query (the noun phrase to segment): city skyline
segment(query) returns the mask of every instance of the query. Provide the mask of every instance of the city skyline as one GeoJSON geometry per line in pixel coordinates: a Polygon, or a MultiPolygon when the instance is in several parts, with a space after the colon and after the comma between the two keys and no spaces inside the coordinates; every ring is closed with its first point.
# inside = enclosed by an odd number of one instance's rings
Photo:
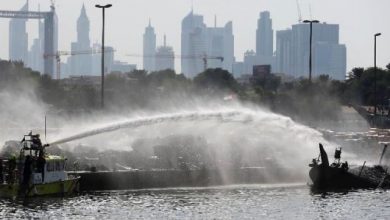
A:
{"type": "MultiPolygon", "coordinates": [[[[373,4],[369,5],[375,7],[367,12],[364,7],[367,3],[363,1],[354,1],[353,5],[347,4],[346,1],[338,4],[339,7],[330,7],[337,1],[327,1],[327,4],[311,1],[301,1],[302,8],[311,3],[313,17],[323,22],[340,24],[340,42],[348,47],[347,62],[347,72],[353,67],[365,67],[373,65],[373,34],[381,31],[383,35],[378,40],[378,67],[384,67],[390,62],[390,55],[385,53],[390,49],[389,37],[390,29],[383,18],[384,14],[380,13],[390,3],[380,0],[373,4]],[[349,16],[340,16],[340,7],[346,5],[351,7],[349,16]],[[366,12],[366,16],[354,17],[362,11],[366,12]],[[371,13],[374,9],[379,13],[371,13]],[[363,28],[367,31],[360,32],[363,28]]],[[[171,4],[176,3],[178,10],[168,16],[160,11],[168,8],[169,4],[165,3],[159,10],[152,8],[145,10],[147,4],[161,5],[156,1],[148,0],[144,3],[130,4],[125,1],[120,0],[113,3],[113,8],[107,11],[107,43],[117,49],[115,56],[124,61],[142,66],[142,59],[128,57],[124,55],[130,53],[142,54],[142,34],[150,16],[155,28],[159,29],[159,33],[165,33],[175,51],[180,51],[180,24],[182,19],[191,9],[191,1],[180,1],[173,0],[171,4]],[[133,14],[138,16],[137,19],[128,19],[125,23],[128,28],[119,28],[114,25],[118,18],[131,18],[133,14]],[[141,16],[134,12],[135,8],[143,12],[141,16]],[[119,14],[127,8],[129,12],[125,14],[119,14]]],[[[228,1],[223,4],[219,1],[208,1],[208,8],[205,7],[206,3],[200,0],[194,2],[194,12],[203,15],[207,26],[213,26],[215,13],[217,17],[217,25],[221,26],[232,19],[233,23],[233,32],[235,39],[234,53],[237,60],[242,62],[244,52],[248,50],[255,50],[256,36],[255,37],[258,16],[260,11],[270,10],[274,31],[283,30],[298,22],[298,15],[295,1],[285,2],[284,8],[289,8],[285,5],[290,5],[289,10],[281,8],[281,1],[260,1],[262,4],[251,1],[234,9],[235,1],[228,1]],[[237,12],[248,10],[243,19],[238,17],[237,12]]],[[[70,43],[76,40],[75,24],[84,1],[75,0],[70,3],[63,1],[56,1],[56,9],[59,20],[59,50],[70,50],[70,43]]],[[[100,43],[100,13],[93,8],[94,4],[102,1],[93,1],[85,5],[88,14],[91,21],[91,30],[90,37],[92,43],[100,43]]],[[[32,20],[27,22],[27,31],[29,35],[29,49],[32,44],[32,39],[37,37],[37,24],[32,20]]],[[[7,2],[1,10],[19,10],[26,2],[22,1],[7,2]]],[[[40,2],[42,11],[48,11],[50,2],[38,0],[30,3],[30,10],[36,11],[40,2]]],[[[7,59],[8,36],[3,36],[0,40],[0,46],[5,49],[0,51],[0,58],[7,59]]],[[[4,32],[8,30],[8,22],[0,22],[0,29],[4,32]]],[[[176,70],[180,73],[180,62],[175,62],[176,70]]],[[[309,14],[302,9],[303,18],[307,18],[309,14]]],[[[157,45],[163,45],[161,38],[157,38],[157,45]]],[[[274,35],[274,49],[276,39],[274,35]]]]}

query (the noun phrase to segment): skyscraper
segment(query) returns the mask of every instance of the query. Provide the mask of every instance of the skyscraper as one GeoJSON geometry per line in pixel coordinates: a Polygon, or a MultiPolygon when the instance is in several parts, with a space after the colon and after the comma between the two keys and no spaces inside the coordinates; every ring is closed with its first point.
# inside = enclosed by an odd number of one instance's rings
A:
{"type": "MultiPolygon", "coordinates": [[[[15,18],[10,20],[9,27],[9,59],[15,61],[22,61],[26,66],[28,63],[28,35],[26,31],[26,25],[27,19],[21,18],[15,18]]],[[[20,11],[28,11],[29,6],[28,5],[28,0],[25,5],[22,7],[20,11]]]]}
{"type": "Polygon", "coordinates": [[[213,57],[223,57],[224,59],[222,62],[218,59],[210,59],[208,62],[208,68],[222,68],[232,73],[233,64],[234,60],[234,45],[233,26],[231,20],[223,27],[217,27],[215,24],[215,27],[208,27],[206,31],[207,33],[207,55],[213,57]]]}
{"type": "MultiPolygon", "coordinates": [[[[195,15],[192,10],[182,21],[181,44],[181,54],[184,56],[193,56],[193,57],[205,55],[206,53],[206,27],[203,21],[203,16],[195,15]]],[[[193,77],[197,74],[203,71],[204,66],[203,68],[202,59],[181,59],[181,69],[184,74],[189,77],[193,77]]]]}
{"type": "MultiPolygon", "coordinates": [[[[77,41],[71,44],[71,49],[74,53],[74,51],[90,51],[91,49],[90,39],[89,37],[90,23],[86,11],[84,4],[83,4],[80,15],[77,21],[77,41]]],[[[78,55],[70,58],[71,64],[70,70],[72,75],[90,75],[92,72],[92,54],[84,54],[82,55],[78,55]]]]}
{"type": "Polygon", "coordinates": [[[156,35],[154,29],[151,25],[150,19],[149,21],[149,25],[145,28],[145,32],[143,36],[143,66],[144,70],[149,71],[147,72],[154,71],[155,69],[155,63],[156,43],[156,35]]]}
{"type": "Polygon", "coordinates": [[[291,71],[292,65],[291,48],[292,50],[292,32],[291,28],[286,30],[276,31],[276,55],[275,68],[275,72],[280,73],[288,73],[291,71]]]}
{"type": "MultiPolygon", "coordinates": [[[[92,46],[91,50],[93,53],[91,57],[92,68],[91,72],[92,72],[91,76],[92,75],[98,76],[101,75],[101,58],[102,54],[97,52],[101,52],[102,45],[98,43],[94,43],[92,46]]],[[[105,66],[105,73],[109,73],[113,70],[113,66],[115,61],[114,54],[114,48],[106,45],[105,48],[104,60],[105,66]]]]}
{"type": "Polygon", "coordinates": [[[346,49],[345,45],[335,44],[330,43],[326,42],[316,42],[313,46],[313,72],[317,76],[321,74],[329,75],[333,79],[341,80],[345,80],[346,76],[346,49]]]}
{"type": "Polygon", "coordinates": [[[166,45],[166,37],[164,34],[164,45],[160,47],[159,46],[156,52],[155,67],[155,69],[156,71],[169,69],[174,70],[174,52],[172,47],[166,45]]]}
{"type": "Polygon", "coordinates": [[[34,70],[43,73],[43,69],[44,41],[44,25],[42,21],[38,19],[38,31],[39,29],[38,37],[34,40],[29,52],[28,53],[28,66],[34,70]]]}
{"type": "Polygon", "coordinates": [[[192,10],[182,21],[181,50],[182,55],[188,57],[194,57],[191,59],[181,59],[182,72],[189,77],[193,77],[197,74],[204,71],[204,65],[202,57],[222,57],[224,58],[223,62],[217,59],[209,59],[207,62],[209,68],[222,68],[231,72],[234,59],[234,40],[232,22],[228,22],[224,27],[207,27],[203,21],[203,16],[199,15],[195,15],[192,10]]]}
{"type": "Polygon", "coordinates": [[[275,58],[273,55],[273,37],[272,20],[268,11],[260,12],[260,17],[257,22],[256,39],[256,52],[252,51],[247,51],[244,55],[244,63],[243,74],[253,74],[253,66],[258,65],[270,65],[273,72],[275,68],[275,58]]]}
{"type": "Polygon", "coordinates": [[[256,38],[256,54],[259,55],[266,56],[270,57],[273,56],[273,37],[272,20],[270,17],[270,12],[268,11],[262,11],[264,12],[260,12],[260,18],[259,18],[257,23],[256,38]]]}
{"type": "MultiPolygon", "coordinates": [[[[345,79],[346,69],[346,49],[345,45],[339,44],[339,25],[335,24],[317,23],[319,24],[313,24],[313,73],[315,77],[321,74],[326,74],[330,76],[334,79],[345,79]]],[[[309,72],[310,32],[310,26],[307,24],[301,23],[293,25],[291,30],[277,31],[276,54],[277,71],[283,73],[289,74],[298,77],[307,77],[309,72]]]]}

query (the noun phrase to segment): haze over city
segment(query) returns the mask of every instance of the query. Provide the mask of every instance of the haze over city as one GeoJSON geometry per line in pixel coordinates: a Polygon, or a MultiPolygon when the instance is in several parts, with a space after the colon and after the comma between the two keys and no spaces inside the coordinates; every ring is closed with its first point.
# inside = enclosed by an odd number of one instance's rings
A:
{"type": "Polygon", "coordinates": [[[389,219],[390,177],[390,66],[390,0],[0,0],[0,141],[0,219],[303,219],[389,219]]]}
{"type": "MultiPolygon", "coordinates": [[[[191,11],[192,6],[195,14],[204,15],[204,20],[207,26],[214,27],[214,17],[217,16],[217,26],[223,26],[229,21],[233,21],[234,49],[234,55],[238,61],[242,61],[244,52],[256,48],[256,27],[260,11],[270,11],[274,31],[283,30],[298,22],[298,12],[296,0],[269,0],[259,1],[249,0],[244,2],[229,0],[225,1],[215,0],[171,0],[167,1],[149,0],[138,1],[116,0],[107,12],[106,22],[107,26],[106,33],[106,43],[116,49],[115,58],[130,63],[137,64],[138,69],[142,67],[142,57],[126,57],[125,54],[142,54],[142,36],[150,18],[157,35],[157,45],[163,45],[163,34],[167,35],[167,44],[173,47],[176,54],[180,54],[181,46],[181,21],[191,11]]],[[[387,10],[390,6],[390,2],[385,0],[369,1],[361,0],[327,1],[299,0],[302,19],[316,19],[322,22],[340,25],[340,43],[345,44],[347,48],[347,73],[354,67],[366,67],[373,66],[373,34],[380,31],[382,35],[378,40],[377,60],[378,66],[384,68],[388,63],[390,56],[386,51],[390,51],[390,27],[387,23],[390,19],[387,10]]],[[[100,43],[101,29],[101,12],[94,8],[95,3],[101,3],[105,1],[92,1],[74,0],[70,1],[56,0],[55,4],[59,22],[59,50],[70,50],[70,43],[76,39],[76,22],[80,14],[81,7],[84,3],[90,21],[90,35],[91,43],[100,43]]],[[[2,34],[0,41],[0,58],[8,59],[8,19],[3,18],[0,27],[2,34]]],[[[42,11],[48,11],[51,3],[46,0],[30,0],[29,5],[30,10],[37,11],[39,4],[42,11]]],[[[37,20],[28,20],[27,27],[30,48],[33,39],[37,37],[37,20]]],[[[3,1],[2,10],[18,10],[25,4],[24,0],[3,1]]],[[[179,73],[181,69],[180,61],[175,61],[175,68],[179,73]]]]}

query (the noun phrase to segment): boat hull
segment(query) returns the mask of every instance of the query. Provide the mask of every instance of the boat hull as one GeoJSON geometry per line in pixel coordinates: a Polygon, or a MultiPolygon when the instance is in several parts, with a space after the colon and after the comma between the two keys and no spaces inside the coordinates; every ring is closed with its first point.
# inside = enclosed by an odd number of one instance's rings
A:
{"type": "Polygon", "coordinates": [[[80,177],[76,177],[63,181],[58,181],[49,183],[39,184],[32,184],[27,187],[23,187],[18,184],[0,184],[0,197],[9,197],[9,198],[21,196],[22,197],[46,196],[49,195],[62,195],[64,196],[72,194],[79,191],[79,185],[80,177]]]}
{"type": "Polygon", "coordinates": [[[310,169],[309,175],[313,183],[312,187],[319,190],[326,189],[339,189],[360,188],[374,188],[378,185],[365,178],[358,176],[340,168],[320,166],[315,166],[310,169]]]}

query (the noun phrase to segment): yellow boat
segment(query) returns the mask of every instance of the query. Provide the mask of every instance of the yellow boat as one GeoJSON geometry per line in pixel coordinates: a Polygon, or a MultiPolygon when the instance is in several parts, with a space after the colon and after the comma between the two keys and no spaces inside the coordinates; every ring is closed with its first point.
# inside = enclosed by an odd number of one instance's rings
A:
{"type": "Polygon", "coordinates": [[[0,158],[0,197],[26,197],[52,195],[69,195],[78,191],[79,187],[80,177],[76,176],[69,176],[65,170],[66,164],[66,159],[60,156],[48,155],[44,149],[50,145],[42,145],[39,136],[30,134],[25,136],[21,142],[21,148],[19,157],[13,156],[5,160],[0,158]]]}

